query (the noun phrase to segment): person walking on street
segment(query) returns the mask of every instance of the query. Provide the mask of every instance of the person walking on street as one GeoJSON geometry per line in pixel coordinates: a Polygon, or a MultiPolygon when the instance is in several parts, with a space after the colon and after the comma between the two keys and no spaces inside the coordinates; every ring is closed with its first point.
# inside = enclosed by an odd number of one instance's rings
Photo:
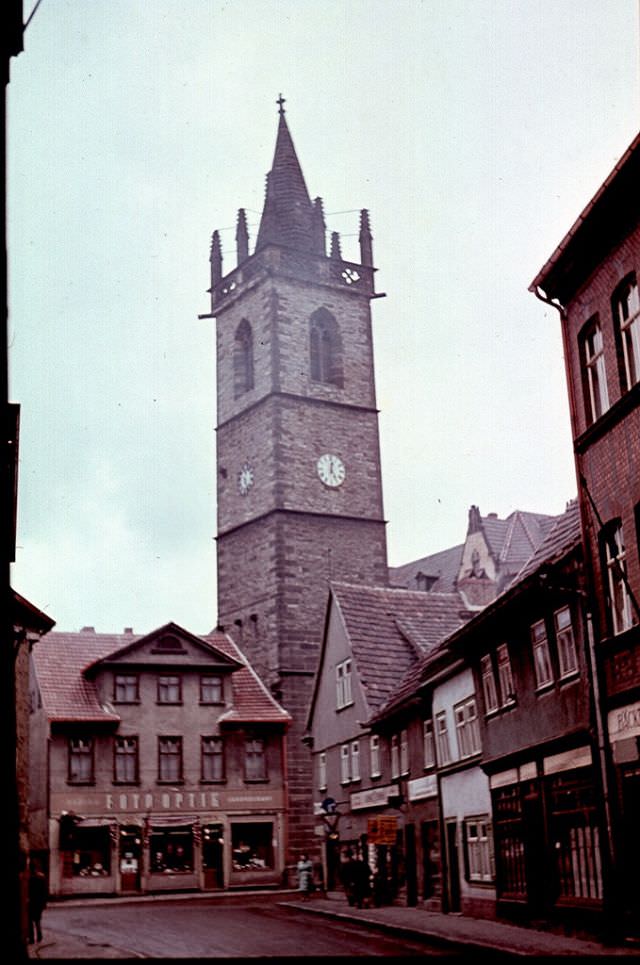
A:
{"type": "Polygon", "coordinates": [[[37,859],[32,859],[31,862],[28,889],[29,933],[29,943],[42,942],[41,917],[48,900],[48,891],[46,878],[37,859]]]}
{"type": "Polygon", "coordinates": [[[298,882],[298,889],[302,896],[302,900],[307,900],[312,890],[312,878],[313,866],[307,854],[302,854],[297,864],[298,882]]]}

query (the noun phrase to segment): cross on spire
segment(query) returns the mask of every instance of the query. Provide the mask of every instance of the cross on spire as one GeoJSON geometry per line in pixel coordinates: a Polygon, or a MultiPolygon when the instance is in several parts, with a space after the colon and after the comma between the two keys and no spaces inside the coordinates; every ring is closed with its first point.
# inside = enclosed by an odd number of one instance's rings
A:
{"type": "Polygon", "coordinates": [[[278,99],[276,102],[279,106],[279,113],[281,116],[284,115],[285,111],[284,106],[283,106],[286,101],[283,97],[281,92],[278,99]]]}

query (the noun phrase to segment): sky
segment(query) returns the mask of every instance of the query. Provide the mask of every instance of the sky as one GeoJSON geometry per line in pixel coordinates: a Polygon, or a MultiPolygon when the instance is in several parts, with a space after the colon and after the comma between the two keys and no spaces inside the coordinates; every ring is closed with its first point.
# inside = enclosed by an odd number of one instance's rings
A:
{"type": "MultiPolygon", "coordinates": [[[[13,586],[66,630],[149,631],[172,620],[198,634],[216,625],[215,322],[197,317],[209,311],[209,245],[213,228],[221,229],[226,271],[234,267],[236,209],[246,208],[254,242],[277,131],[277,96],[285,95],[287,118],[310,194],[323,197],[328,230],[341,232],[343,257],[357,261],[358,209],[370,210],[379,298],[372,303],[384,502],[390,565],[398,565],[464,541],[470,505],[504,516],[517,509],[558,515],[576,492],[558,312],[537,300],[527,287],[638,132],[640,124],[640,30],[637,0],[375,0],[42,0],[26,32],[24,52],[12,61],[8,92],[9,292],[10,399],[21,404],[18,529],[13,586]]],[[[25,0],[25,18],[36,1],[25,0]]]]}

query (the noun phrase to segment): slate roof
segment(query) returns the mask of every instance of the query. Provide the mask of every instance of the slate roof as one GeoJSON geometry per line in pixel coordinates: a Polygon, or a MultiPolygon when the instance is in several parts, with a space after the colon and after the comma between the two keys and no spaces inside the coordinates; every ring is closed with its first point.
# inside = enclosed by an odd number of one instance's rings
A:
{"type": "MultiPolygon", "coordinates": [[[[504,587],[521,568],[542,541],[557,517],[544,514],[515,510],[503,520],[495,514],[479,517],[489,549],[500,566],[500,588],[504,587]]],[[[461,544],[397,567],[389,567],[390,585],[417,589],[417,576],[420,572],[437,578],[430,591],[449,593],[455,591],[465,544],[461,544]]]]}
{"type": "MultiPolygon", "coordinates": [[[[97,661],[113,656],[122,650],[130,650],[132,644],[150,635],[96,633],[92,630],[74,633],[54,632],[45,635],[33,646],[33,658],[44,710],[50,721],[65,722],[119,722],[120,718],[114,707],[107,703],[101,705],[93,676],[89,677],[86,673],[97,661]]],[[[290,718],[259,680],[243,654],[226,634],[215,632],[207,636],[195,638],[204,646],[219,651],[242,665],[232,673],[233,710],[225,716],[228,721],[265,722],[287,722],[290,718]]]]}
{"type": "Polygon", "coordinates": [[[283,112],[280,116],[275,151],[271,169],[267,177],[265,200],[255,248],[256,252],[270,243],[295,247],[300,250],[311,251],[313,246],[312,235],[313,208],[285,117],[283,112]]]}
{"type": "Polygon", "coordinates": [[[459,594],[410,591],[398,588],[374,587],[343,583],[331,583],[331,589],[347,630],[357,670],[370,710],[374,711],[385,701],[394,685],[422,654],[433,649],[469,617],[459,594]]]}
{"type": "Polygon", "coordinates": [[[455,591],[455,582],[459,572],[464,544],[461,544],[402,565],[389,568],[389,578],[392,586],[415,590],[417,586],[417,574],[422,573],[430,577],[436,577],[436,581],[433,585],[430,592],[437,592],[450,593],[455,591]]]}
{"type": "Polygon", "coordinates": [[[578,502],[574,500],[568,504],[564,514],[557,517],[555,522],[540,545],[519,572],[512,586],[520,582],[537,571],[541,566],[552,564],[563,557],[575,546],[581,541],[581,523],[578,502]]]}

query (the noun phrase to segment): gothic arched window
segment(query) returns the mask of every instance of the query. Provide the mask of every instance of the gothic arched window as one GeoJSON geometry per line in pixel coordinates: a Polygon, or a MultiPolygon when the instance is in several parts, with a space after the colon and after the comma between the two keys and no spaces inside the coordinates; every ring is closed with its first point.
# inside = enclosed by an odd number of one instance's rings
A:
{"type": "Polygon", "coordinates": [[[342,346],[342,341],[337,323],[333,315],[325,309],[321,308],[312,314],[310,321],[310,372],[311,380],[343,387],[342,346]]]}
{"type": "Polygon", "coordinates": [[[254,387],[253,340],[251,327],[247,319],[242,319],[235,333],[233,358],[234,376],[234,396],[237,398],[254,387]]]}

